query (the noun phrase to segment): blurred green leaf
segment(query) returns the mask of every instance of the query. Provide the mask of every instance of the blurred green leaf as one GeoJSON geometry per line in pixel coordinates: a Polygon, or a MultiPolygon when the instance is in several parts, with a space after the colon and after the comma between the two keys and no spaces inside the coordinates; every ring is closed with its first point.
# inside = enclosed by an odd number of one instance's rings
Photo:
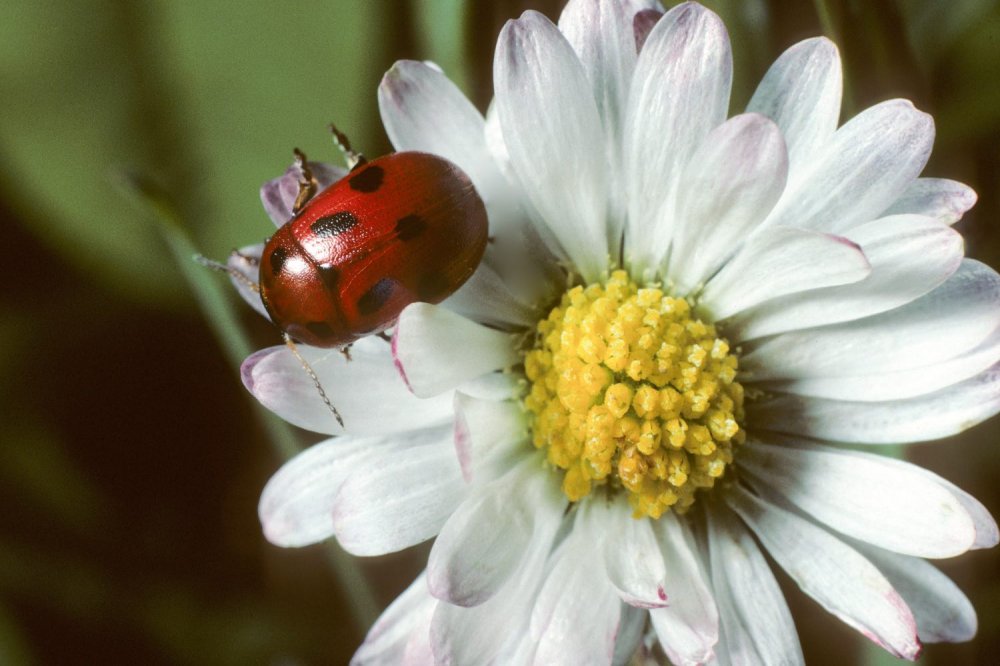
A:
{"type": "Polygon", "coordinates": [[[34,663],[28,645],[10,612],[4,606],[0,605],[0,663],[13,666],[17,665],[22,666],[34,663]]]}
{"type": "Polygon", "coordinates": [[[171,104],[198,159],[196,171],[200,195],[194,208],[189,200],[177,199],[185,218],[194,222],[193,237],[206,254],[222,255],[235,246],[260,241],[274,230],[259,203],[259,184],[282,173],[292,160],[292,147],[300,147],[314,159],[336,162],[341,159],[326,127],[334,121],[362,152],[376,152],[369,148],[380,133],[375,89],[391,58],[389,44],[382,32],[389,3],[353,2],[242,3],[238,4],[188,1],[156,3],[156,23],[163,52],[157,55],[172,94],[171,104]]]}
{"type": "MultiPolygon", "coordinates": [[[[251,350],[251,345],[236,317],[227,279],[214,273],[195,261],[195,248],[185,231],[182,219],[170,198],[154,181],[140,174],[122,174],[120,182],[126,193],[136,197],[137,201],[148,206],[156,226],[169,247],[181,273],[193,292],[209,324],[233,364],[238,366],[251,350]]],[[[380,607],[356,559],[349,555],[334,541],[330,540],[326,545],[326,554],[345,595],[358,629],[364,632],[378,616],[380,607]]],[[[257,413],[269,433],[272,444],[283,460],[288,460],[301,450],[302,446],[291,425],[257,405],[257,413]]]]}
{"type": "Polygon", "coordinates": [[[1000,124],[1000,60],[997,56],[997,46],[1000,42],[1000,8],[995,8],[992,12],[979,20],[954,47],[951,57],[943,65],[942,77],[947,87],[941,99],[936,118],[941,139],[945,141],[969,140],[989,134],[995,136],[1000,124]]]}
{"type": "Polygon", "coordinates": [[[773,58],[770,48],[771,39],[770,8],[765,0],[707,0],[703,3],[721,16],[729,34],[733,51],[734,76],[730,107],[730,115],[742,113],[760,79],[770,65],[773,58]]]}
{"type": "Polygon", "coordinates": [[[894,3],[848,2],[829,0],[814,0],[816,11],[825,35],[836,41],[841,53],[844,75],[844,93],[841,120],[845,121],[864,109],[879,102],[896,97],[909,99],[925,108],[927,81],[906,42],[905,19],[894,3]]]}
{"type": "Polygon", "coordinates": [[[144,163],[150,150],[134,112],[137,105],[136,75],[120,35],[116,13],[100,10],[107,2],[45,3],[14,0],[0,25],[0,97],[4,105],[4,121],[0,126],[0,152],[5,156],[0,187],[27,220],[33,232],[59,250],[67,261],[84,271],[99,276],[135,297],[164,296],[169,292],[169,264],[162,258],[159,243],[150,229],[137,225],[103,174],[112,162],[144,163]]]}
{"type": "Polygon", "coordinates": [[[352,135],[361,149],[374,143],[378,126],[376,86],[390,59],[388,41],[381,31],[391,3],[202,3],[197,1],[110,3],[87,0],[73,4],[18,1],[0,27],[0,93],[6,108],[0,135],[5,175],[0,184],[36,233],[76,266],[136,298],[165,297],[180,291],[153,230],[135,222],[134,213],[116,196],[107,173],[124,165],[160,176],[194,227],[195,241],[209,254],[222,255],[234,246],[261,240],[273,229],[258,201],[259,183],[282,172],[291,160],[291,149],[298,145],[320,159],[339,160],[325,128],[333,120],[352,135]]]}
{"type": "Polygon", "coordinates": [[[907,32],[916,57],[927,68],[934,66],[942,56],[956,46],[966,32],[991,11],[997,9],[997,0],[951,0],[945,3],[938,0],[897,0],[895,4],[906,19],[907,32]]]}
{"type": "MultiPolygon", "coordinates": [[[[288,624],[254,599],[243,598],[220,603],[201,591],[191,590],[181,579],[159,580],[124,580],[112,571],[84,560],[27,547],[10,540],[0,543],[0,592],[8,597],[58,609],[92,627],[106,625],[141,632],[177,663],[196,664],[246,664],[265,654],[279,654],[282,648],[296,642],[303,629],[288,624]]],[[[13,625],[5,625],[0,614],[0,641],[11,636],[10,651],[24,654],[13,625]]],[[[4,658],[4,645],[0,643],[0,664],[20,664],[26,661],[4,658]]]]}
{"type": "MultiPolygon", "coordinates": [[[[463,28],[467,23],[468,3],[461,0],[410,0],[413,2],[416,26],[415,30],[419,52],[441,67],[448,76],[459,88],[468,93],[470,70],[463,52],[464,42],[463,28]]],[[[415,54],[404,55],[404,57],[414,58],[415,54]]]]}
{"type": "Polygon", "coordinates": [[[45,430],[42,419],[21,412],[21,418],[15,423],[8,422],[3,432],[3,440],[10,445],[0,447],[0,477],[7,489],[16,493],[26,502],[20,510],[26,513],[43,515],[47,521],[86,535],[99,528],[99,522],[106,512],[106,507],[97,487],[81,474],[80,470],[67,455],[63,445],[54,434],[45,430]]]}

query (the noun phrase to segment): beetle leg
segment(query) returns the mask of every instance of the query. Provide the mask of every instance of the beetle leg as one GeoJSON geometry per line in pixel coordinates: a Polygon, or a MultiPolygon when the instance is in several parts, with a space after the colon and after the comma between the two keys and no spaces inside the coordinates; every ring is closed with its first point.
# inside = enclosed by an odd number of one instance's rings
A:
{"type": "Polygon", "coordinates": [[[344,356],[347,361],[351,361],[352,359],[350,352],[351,344],[348,344],[341,348],[340,351],[344,356]]]}
{"type": "Polygon", "coordinates": [[[230,256],[236,258],[237,258],[249,267],[258,267],[260,262],[259,258],[251,255],[245,254],[236,249],[232,249],[230,256]]]}
{"type": "Polygon", "coordinates": [[[376,332],[376,336],[389,343],[391,343],[392,339],[390,335],[384,332],[386,331],[381,331],[377,333],[376,332]]]}
{"type": "MultiPolygon", "coordinates": [[[[196,254],[193,259],[203,266],[216,271],[225,273],[234,279],[240,282],[252,291],[258,293],[260,292],[259,284],[250,279],[249,277],[235,268],[207,258],[200,254],[196,254]]],[[[234,255],[238,255],[242,258],[249,260],[254,259],[241,254],[234,250],[234,255]]]]}
{"type": "Polygon", "coordinates": [[[309,166],[305,154],[297,148],[293,149],[295,157],[295,163],[300,172],[300,178],[298,182],[298,193],[292,208],[293,214],[297,214],[316,193],[318,189],[318,183],[309,166]]]}
{"type": "Polygon", "coordinates": [[[332,413],[341,427],[344,427],[344,422],[338,411],[333,405],[329,398],[322,387],[318,377],[311,366],[300,353],[293,339],[287,333],[283,333],[283,338],[288,348],[302,366],[313,382],[315,387],[324,403],[332,413]]]}
{"type": "Polygon", "coordinates": [[[345,134],[338,130],[336,126],[331,123],[329,128],[333,135],[336,144],[343,154],[347,163],[349,170],[353,170],[358,167],[367,163],[366,158],[360,153],[354,151],[351,146],[349,139],[345,134]]]}

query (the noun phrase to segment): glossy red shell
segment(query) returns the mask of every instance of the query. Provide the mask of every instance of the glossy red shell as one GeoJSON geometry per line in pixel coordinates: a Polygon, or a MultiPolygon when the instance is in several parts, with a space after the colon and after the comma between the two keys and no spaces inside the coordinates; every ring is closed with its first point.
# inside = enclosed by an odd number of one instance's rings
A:
{"type": "Polygon", "coordinates": [[[374,160],[360,166],[316,196],[267,242],[261,259],[259,284],[262,299],[275,324],[297,341],[319,347],[338,347],[391,326],[405,306],[418,301],[437,303],[452,295],[473,273],[481,260],[487,242],[488,226],[486,208],[466,174],[449,161],[433,155],[416,152],[401,152],[374,160]]]}

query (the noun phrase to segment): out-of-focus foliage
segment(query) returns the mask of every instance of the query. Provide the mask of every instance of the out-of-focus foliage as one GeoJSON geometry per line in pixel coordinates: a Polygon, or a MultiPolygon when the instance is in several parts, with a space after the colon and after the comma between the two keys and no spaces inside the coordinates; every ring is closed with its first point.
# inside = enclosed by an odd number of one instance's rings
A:
{"type": "Polygon", "coordinates": [[[320,155],[334,155],[324,127],[332,120],[352,129],[361,146],[377,137],[374,97],[356,94],[374,88],[391,55],[383,35],[394,7],[384,2],[221,3],[217,2],[109,2],[93,0],[69,3],[14,1],[0,27],[0,81],[4,110],[0,139],[4,161],[3,191],[35,232],[78,269],[141,299],[176,297],[173,267],[148,223],[113,187],[117,168],[138,168],[159,178],[175,195],[196,238],[207,252],[226,253],[234,244],[266,237],[270,228],[256,198],[256,186],[289,163],[294,144],[320,155]]]}
{"type": "MultiPolygon", "coordinates": [[[[235,360],[246,348],[278,343],[276,333],[238,303],[218,300],[226,281],[185,262],[192,248],[221,259],[231,248],[263,239],[272,228],[258,202],[257,187],[286,166],[296,145],[318,159],[338,159],[324,127],[333,120],[368,154],[388,150],[375,102],[378,80],[395,59],[433,59],[485,110],[490,98],[493,43],[504,20],[532,7],[556,18],[562,0],[313,0],[293,3],[168,0],[10,0],[0,14],[0,211],[4,224],[6,279],[0,292],[0,390],[4,416],[0,428],[0,553],[0,663],[345,663],[364,633],[356,620],[366,606],[345,598],[368,585],[383,606],[421,569],[426,549],[354,565],[364,572],[336,581],[326,548],[281,551],[263,542],[255,514],[258,491],[296,439],[308,444],[310,436],[262,421],[239,385],[235,360]],[[164,222],[143,192],[156,191],[174,219],[164,222]],[[122,196],[139,181],[138,196],[122,196]]],[[[927,174],[961,179],[977,188],[981,203],[960,223],[970,254],[1000,267],[1000,8],[994,0],[813,0],[705,0],[724,19],[731,33],[736,70],[732,110],[738,111],[769,64],[790,43],[824,31],[841,45],[847,79],[846,114],[891,96],[906,96],[935,115],[939,137],[927,174]]],[[[973,554],[943,566],[967,590],[980,612],[980,636],[970,645],[929,647],[924,663],[989,663],[1000,647],[1000,594],[996,551],[973,554]]],[[[907,450],[914,458],[971,491],[1000,514],[994,422],[951,441],[907,450]]],[[[788,590],[809,663],[857,662],[860,640],[794,590],[788,590]]]]}

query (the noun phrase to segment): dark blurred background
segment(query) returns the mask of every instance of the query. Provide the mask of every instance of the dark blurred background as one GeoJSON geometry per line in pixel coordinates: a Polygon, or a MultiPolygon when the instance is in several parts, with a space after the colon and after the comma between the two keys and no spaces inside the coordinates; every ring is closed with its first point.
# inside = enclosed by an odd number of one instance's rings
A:
{"type": "MultiPolygon", "coordinates": [[[[389,150],[377,113],[376,86],[396,58],[434,59],[484,110],[491,96],[492,49],[503,21],[532,6],[556,18],[562,3],[549,0],[414,0],[262,2],[11,0],[0,11],[0,208],[8,278],[0,283],[0,392],[3,402],[0,441],[0,525],[0,664],[131,663],[158,664],[345,664],[368,626],[363,617],[388,603],[422,567],[426,547],[379,560],[345,561],[333,546],[281,551],[263,541],[255,514],[262,485],[289,452],[317,440],[263,415],[239,384],[238,360],[248,349],[279,343],[277,333],[239,302],[218,298],[226,282],[189,262],[194,249],[221,259],[234,247],[262,240],[272,229],[258,202],[259,183],[282,172],[297,145],[316,158],[337,160],[324,126],[333,120],[350,132],[356,147],[373,156],[389,150]],[[373,596],[349,602],[339,571],[360,567],[373,596]]],[[[844,118],[882,99],[905,96],[936,117],[939,138],[926,174],[961,179],[979,191],[980,203],[960,224],[970,255],[1000,268],[1000,8],[990,0],[719,1],[705,3],[723,15],[732,36],[736,69],[733,110],[740,110],[768,65],[784,48],[804,37],[825,33],[841,45],[847,77],[844,118]]],[[[999,550],[939,563],[968,593],[980,613],[980,635],[969,645],[928,647],[921,664],[995,663],[1000,649],[999,550]]],[[[1000,458],[995,451],[998,423],[992,421],[950,441],[910,447],[906,456],[960,484],[1000,515],[1000,458]]],[[[784,580],[809,663],[890,663],[784,580]]]]}

